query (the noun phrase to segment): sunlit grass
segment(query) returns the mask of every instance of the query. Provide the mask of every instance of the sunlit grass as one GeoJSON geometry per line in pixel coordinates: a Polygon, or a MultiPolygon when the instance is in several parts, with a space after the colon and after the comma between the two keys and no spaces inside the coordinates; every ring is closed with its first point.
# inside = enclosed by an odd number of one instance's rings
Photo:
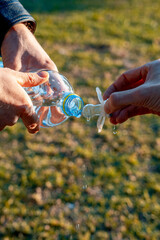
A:
{"type": "MultiPolygon", "coordinates": [[[[113,127],[107,118],[103,131],[98,135],[96,127],[96,117],[89,122],[84,119],[70,119],[60,126],[49,129],[42,129],[36,136],[29,135],[21,122],[1,132],[0,143],[0,239],[40,239],[104,240],[141,239],[156,240],[160,238],[160,189],[159,185],[160,179],[160,136],[160,119],[155,116],[144,116],[131,119],[117,128],[117,134],[113,134],[113,127]]],[[[37,0],[27,1],[22,1],[38,22],[36,36],[41,44],[57,65],[59,69],[69,80],[78,94],[83,98],[85,103],[98,103],[95,89],[98,85],[103,92],[116,78],[122,72],[150,61],[159,58],[160,41],[159,32],[160,19],[159,15],[160,7],[158,1],[145,0],[85,1],[76,0],[62,1],[37,0]]]]}

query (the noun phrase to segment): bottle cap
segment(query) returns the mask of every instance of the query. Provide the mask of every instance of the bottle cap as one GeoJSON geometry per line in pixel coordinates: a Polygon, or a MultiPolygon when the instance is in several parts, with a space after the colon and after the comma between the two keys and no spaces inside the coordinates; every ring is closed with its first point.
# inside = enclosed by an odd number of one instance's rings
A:
{"type": "Polygon", "coordinates": [[[64,113],[68,116],[74,116],[78,118],[81,116],[83,107],[84,105],[82,98],[77,95],[73,93],[71,93],[66,96],[65,97],[63,101],[63,106],[62,108],[64,113]]]}

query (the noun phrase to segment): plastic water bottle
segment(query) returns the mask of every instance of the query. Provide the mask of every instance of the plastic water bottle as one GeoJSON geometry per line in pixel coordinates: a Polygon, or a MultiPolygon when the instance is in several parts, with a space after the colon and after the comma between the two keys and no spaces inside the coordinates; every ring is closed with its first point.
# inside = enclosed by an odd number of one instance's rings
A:
{"type": "Polygon", "coordinates": [[[30,97],[32,101],[35,108],[35,111],[39,118],[41,127],[52,127],[60,124],[65,121],[70,117],[73,116],[78,118],[81,116],[83,107],[83,100],[79,96],[75,94],[72,87],[67,79],[62,75],[55,71],[52,71],[48,70],[49,76],[49,80],[46,82],[40,85],[33,87],[24,88],[30,97]]]}
{"type": "MultiPolygon", "coordinates": [[[[43,127],[52,127],[60,124],[67,120],[69,117],[73,116],[78,118],[81,116],[83,107],[84,106],[82,98],[75,94],[71,85],[67,79],[62,75],[58,72],[49,70],[44,70],[49,73],[49,80],[46,82],[40,85],[34,87],[30,87],[24,88],[32,100],[35,111],[38,116],[40,122],[40,126],[43,127]]],[[[1,61],[0,63],[0,67],[3,67],[3,63],[1,61]]]]}

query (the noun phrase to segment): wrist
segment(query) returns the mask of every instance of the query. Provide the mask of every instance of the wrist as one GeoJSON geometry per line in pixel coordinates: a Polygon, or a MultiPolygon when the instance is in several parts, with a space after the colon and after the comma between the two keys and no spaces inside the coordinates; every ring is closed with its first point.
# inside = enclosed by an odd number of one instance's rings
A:
{"type": "Polygon", "coordinates": [[[17,62],[15,59],[20,53],[20,56],[22,51],[23,53],[24,43],[26,41],[28,40],[26,39],[32,39],[31,42],[33,39],[31,38],[35,38],[34,36],[23,23],[17,23],[9,29],[4,38],[1,47],[1,54],[3,61],[5,67],[8,67],[18,71],[19,67],[19,65],[17,68],[17,62]],[[12,59],[11,57],[12,55],[12,59]]]}
{"type": "Polygon", "coordinates": [[[29,28],[30,32],[34,33],[34,29],[32,29],[30,23],[28,22],[20,22],[22,23],[18,23],[14,25],[9,29],[4,38],[4,39],[13,34],[18,33],[18,34],[24,32],[24,31],[28,31],[29,28]]]}
{"type": "Polygon", "coordinates": [[[22,23],[18,23],[14,25],[13,25],[6,34],[2,43],[1,50],[3,56],[3,51],[5,51],[7,46],[8,46],[8,42],[10,46],[11,43],[17,44],[18,43],[20,38],[19,36],[27,36],[28,32],[29,33],[31,34],[26,25],[22,23]]]}
{"type": "Polygon", "coordinates": [[[5,36],[3,40],[1,48],[2,46],[3,48],[3,42],[7,39],[11,37],[9,36],[15,36],[15,34],[19,34],[20,35],[25,32],[28,32],[28,30],[33,33],[35,32],[36,27],[36,23],[34,22],[28,21],[24,21],[26,22],[21,22],[16,24],[11,27],[5,35],[5,36]]]}

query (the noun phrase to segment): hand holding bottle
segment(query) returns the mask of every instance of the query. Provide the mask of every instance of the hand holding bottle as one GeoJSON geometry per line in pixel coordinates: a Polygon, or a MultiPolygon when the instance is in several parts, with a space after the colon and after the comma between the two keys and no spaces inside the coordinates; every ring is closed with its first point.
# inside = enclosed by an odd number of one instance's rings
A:
{"type": "Polygon", "coordinates": [[[32,101],[35,108],[35,112],[37,113],[40,123],[40,126],[45,127],[52,127],[60,124],[65,121],[70,117],[73,116],[79,118],[81,115],[83,107],[83,101],[79,96],[75,94],[72,87],[69,82],[64,76],[57,72],[56,71],[46,70],[49,75],[49,77],[48,81],[43,84],[41,84],[37,86],[31,86],[25,89],[32,101]]]}
{"type": "Polygon", "coordinates": [[[157,61],[150,62],[142,66],[128,71],[122,74],[105,92],[103,96],[104,99],[108,99],[105,104],[105,111],[107,114],[111,114],[110,120],[112,124],[122,123],[128,119],[134,116],[152,113],[160,116],[160,60],[155,60],[157,61]]]}
{"type": "Polygon", "coordinates": [[[35,86],[44,82],[48,80],[48,73],[43,71],[44,72],[39,73],[39,75],[35,73],[27,73],[17,72],[13,70],[6,68],[1,68],[0,71],[0,131],[6,126],[11,126],[15,124],[19,118],[21,118],[24,124],[30,133],[36,133],[39,129],[39,121],[33,107],[32,101],[26,92],[22,87],[28,87],[35,86]]]}

